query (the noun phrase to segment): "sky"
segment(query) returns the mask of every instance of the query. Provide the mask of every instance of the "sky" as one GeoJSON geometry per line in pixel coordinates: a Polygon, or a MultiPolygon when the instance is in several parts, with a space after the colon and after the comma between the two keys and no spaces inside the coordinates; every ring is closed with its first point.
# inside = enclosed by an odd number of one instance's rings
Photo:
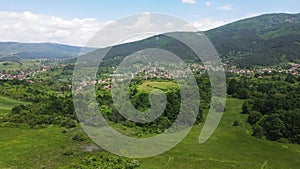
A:
{"type": "Polygon", "coordinates": [[[190,23],[199,30],[208,30],[232,22],[242,19],[268,13],[300,13],[300,0],[267,0],[263,1],[259,0],[203,0],[85,0],[0,0],[0,41],[31,42],[51,42],[82,46],[100,29],[111,22],[130,15],[148,12],[164,13],[178,17],[190,23]]]}

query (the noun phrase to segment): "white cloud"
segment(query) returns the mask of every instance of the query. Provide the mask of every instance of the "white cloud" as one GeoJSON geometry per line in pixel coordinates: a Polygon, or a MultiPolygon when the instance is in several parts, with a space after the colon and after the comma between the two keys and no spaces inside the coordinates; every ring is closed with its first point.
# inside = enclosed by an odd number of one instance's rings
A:
{"type": "Polygon", "coordinates": [[[182,0],[182,3],[194,4],[197,3],[196,0],[182,0]]]}
{"type": "Polygon", "coordinates": [[[204,31],[208,30],[221,26],[229,23],[230,22],[221,21],[210,18],[206,18],[199,21],[193,22],[189,25],[195,27],[196,29],[200,31],[204,31]]]}
{"type": "Polygon", "coordinates": [[[137,39],[142,39],[156,34],[175,31],[194,31],[198,30],[201,31],[211,29],[226,24],[227,22],[216,20],[209,18],[190,23],[189,25],[182,25],[182,22],[174,20],[165,23],[159,21],[168,21],[168,17],[165,18],[159,15],[152,15],[148,13],[127,19],[127,22],[121,22],[119,23],[110,21],[106,22],[100,22],[92,18],[85,18],[81,19],[77,18],[67,20],[60,17],[35,14],[28,12],[19,13],[15,12],[8,12],[0,11],[0,33],[1,31],[0,41],[29,42],[49,42],[83,46],[90,40],[89,46],[102,47],[113,45],[117,43],[133,41],[137,39]],[[92,37],[102,28],[104,28],[94,39],[92,37]],[[119,40],[125,37],[125,39],[119,40]]]}
{"type": "Polygon", "coordinates": [[[210,2],[205,2],[206,7],[207,6],[211,6],[213,4],[210,2]]]}
{"type": "Polygon", "coordinates": [[[55,16],[51,16],[35,14],[27,11],[22,13],[12,12],[0,11],[0,30],[1,34],[0,41],[31,42],[47,42],[62,43],[74,45],[84,45],[87,41],[92,36],[102,27],[108,23],[103,23],[99,22],[92,18],[86,18],[82,19],[76,18],[69,20],[63,19],[59,17],[55,16]]]}
{"type": "Polygon", "coordinates": [[[221,6],[217,9],[224,10],[232,10],[233,9],[233,5],[227,4],[222,6],[221,6]]]}

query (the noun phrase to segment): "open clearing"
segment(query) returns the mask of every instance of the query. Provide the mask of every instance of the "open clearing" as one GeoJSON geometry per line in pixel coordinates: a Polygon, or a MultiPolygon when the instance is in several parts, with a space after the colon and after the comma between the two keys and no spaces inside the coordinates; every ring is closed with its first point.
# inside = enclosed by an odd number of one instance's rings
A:
{"type": "Polygon", "coordinates": [[[0,64],[0,71],[9,71],[22,70],[26,70],[30,67],[31,67],[35,66],[40,65],[40,60],[36,59],[38,60],[32,59],[34,60],[27,60],[23,59],[25,60],[15,61],[1,61],[0,64]]]}
{"type": "Polygon", "coordinates": [[[145,82],[137,88],[140,90],[146,91],[149,92],[155,89],[165,90],[170,89],[174,89],[178,88],[178,85],[176,83],[172,82],[156,82],[149,81],[145,82]]]}
{"type": "Polygon", "coordinates": [[[4,96],[0,96],[0,109],[5,110],[9,110],[15,106],[23,104],[28,104],[28,102],[25,102],[12,99],[4,96]]]}

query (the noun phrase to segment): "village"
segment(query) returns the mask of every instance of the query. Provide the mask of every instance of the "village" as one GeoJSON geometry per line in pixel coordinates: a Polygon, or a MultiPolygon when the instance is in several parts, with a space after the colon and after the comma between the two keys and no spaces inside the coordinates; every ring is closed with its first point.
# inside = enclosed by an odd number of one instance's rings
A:
{"type": "MultiPolygon", "coordinates": [[[[130,78],[139,77],[147,80],[148,79],[158,78],[165,79],[173,79],[176,77],[181,77],[186,76],[186,72],[191,71],[196,74],[200,76],[204,74],[209,70],[213,69],[209,66],[205,67],[204,65],[197,63],[190,63],[186,65],[189,67],[182,70],[172,68],[173,72],[169,72],[164,68],[157,65],[148,65],[143,68],[137,72],[132,72],[128,74],[114,73],[110,74],[100,75],[98,80],[94,80],[90,82],[86,81],[83,81],[80,88],[78,90],[90,83],[94,85],[97,84],[103,84],[105,89],[110,89],[110,85],[112,80],[116,79],[121,80],[130,78]]],[[[280,73],[291,74],[296,76],[300,75],[300,64],[294,63],[289,64],[289,66],[280,68],[276,67],[264,67],[260,68],[246,69],[238,68],[234,66],[229,66],[225,63],[222,64],[223,68],[218,68],[218,70],[224,70],[226,74],[230,74],[242,76],[252,76],[258,78],[263,78],[265,74],[275,72],[280,73]]],[[[34,83],[37,79],[35,77],[40,74],[49,71],[55,67],[48,65],[43,65],[43,64],[36,67],[31,67],[26,70],[17,70],[8,72],[4,71],[0,72],[0,80],[12,80],[16,79],[21,80],[26,80],[30,83],[34,83]]],[[[63,68],[68,65],[61,64],[56,67],[63,68]]],[[[112,67],[113,72],[117,72],[115,71],[118,68],[112,67]]]]}
{"type": "Polygon", "coordinates": [[[34,82],[31,79],[36,76],[36,75],[41,73],[46,72],[52,69],[52,66],[48,66],[42,65],[41,66],[33,68],[29,68],[26,70],[17,70],[8,72],[6,71],[0,72],[0,80],[12,80],[16,79],[21,80],[28,80],[30,82],[34,82]]]}
{"type": "MultiPolygon", "coordinates": [[[[80,90],[89,84],[102,86],[106,89],[111,89],[111,83],[115,81],[115,80],[122,81],[126,79],[141,78],[146,80],[155,78],[156,79],[161,79],[170,80],[176,78],[184,78],[188,69],[178,70],[172,72],[168,72],[161,68],[153,66],[147,66],[138,72],[133,73],[133,72],[125,74],[117,73],[101,76],[100,76],[99,80],[94,80],[90,82],[86,81],[82,82],[80,87],[76,90],[80,90]]],[[[223,63],[224,71],[227,74],[232,74],[238,76],[247,76],[254,77],[260,79],[264,78],[264,77],[271,73],[291,74],[296,76],[300,75],[300,64],[293,63],[287,68],[281,68],[267,67],[251,69],[243,69],[235,67],[229,67],[227,64],[223,63]]],[[[212,69],[211,67],[207,68],[201,64],[195,63],[191,63],[193,64],[188,64],[188,66],[192,72],[200,76],[205,74],[207,71],[212,69]]],[[[117,69],[113,67],[113,70],[117,69]]],[[[217,70],[223,70],[218,68],[217,70]]]]}

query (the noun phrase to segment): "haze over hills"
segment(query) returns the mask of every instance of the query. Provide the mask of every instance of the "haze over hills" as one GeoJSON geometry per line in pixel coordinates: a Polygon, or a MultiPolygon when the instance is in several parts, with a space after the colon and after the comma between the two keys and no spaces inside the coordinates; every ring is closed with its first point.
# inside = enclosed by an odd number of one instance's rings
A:
{"type": "MultiPolygon", "coordinates": [[[[213,44],[223,60],[239,66],[248,67],[259,65],[263,66],[274,65],[286,62],[296,62],[300,60],[300,14],[266,14],[260,16],[242,20],[217,28],[204,32],[206,34],[213,44]]],[[[72,57],[79,53],[82,48],[65,45],[47,43],[39,44],[2,43],[0,43],[0,57],[21,58],[36,58],[40,57],[45,58],[53,58],[72,57]]],[[[188,47],[177,41],[169,37],[162,35],[158,35],[143,40],[115,46],[112,49],[108,54],[106,58],[107,59],[128,55],[136,51],[148,48],[158,48],[171,51],[184,59],[189,58],[195,58],[194,53],[190,51],[188,47]]],[[[190,33],[185,33],[183,34],[190,35],[190,33]]]]}
{"type": "Polygon", "coordinates": [[[5,42],[0,42],[0,59],[4,60],[6,59],[10,60],[11,59],[17,59],[21,58],[23,59],[48,58],[46,59],[61,58],[74,57],[78,55],[82,48],[78,47],[60,44],[50,43],[27,43],[5,42]]]}

